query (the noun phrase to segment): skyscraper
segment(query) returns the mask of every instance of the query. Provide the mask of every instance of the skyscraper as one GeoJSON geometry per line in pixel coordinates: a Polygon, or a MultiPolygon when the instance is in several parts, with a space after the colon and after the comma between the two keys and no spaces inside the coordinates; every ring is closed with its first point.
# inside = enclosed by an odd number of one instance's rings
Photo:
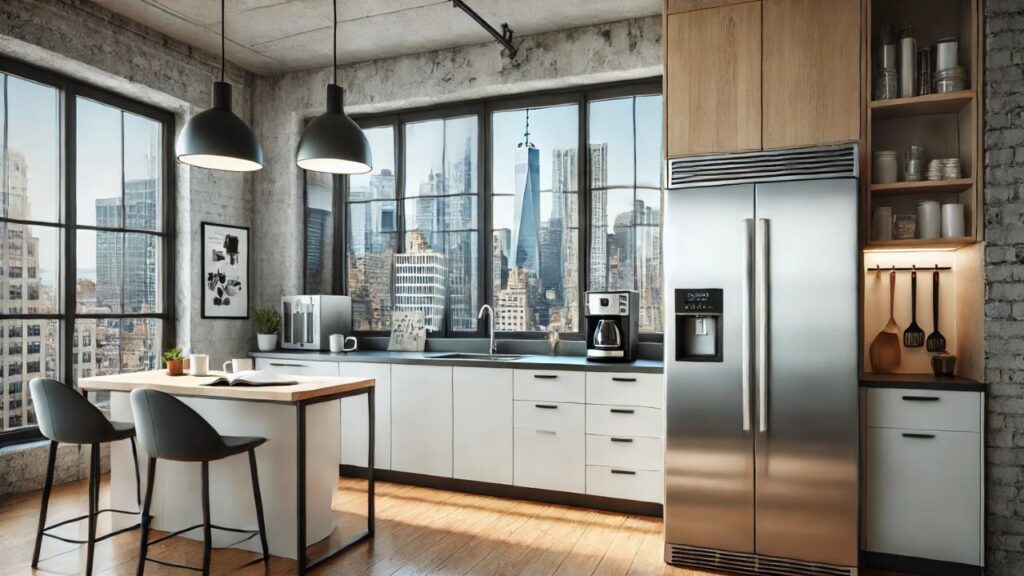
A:
{"type": "Polygon", "coordinates": [[[535,274],[539,272],[540,258],[540,200],[539,175],[540,151],[527,140],[515,150],[515,204],[514,223],[512,233],[512,252],[511,266],[522,269],[535,274]]]}
{"type": "Polygon", "coordinates": [[[603,290],[608,289],[608,245],[606,233],[607,219],[607,143],[592,144],[589,147],[589,174],[591,186],[591,220],[590,275],[589,290],[603,290]]]}
{"type": "Polygon", "coordinates": [[[423,312],[428,331],[441,330],[444,324],[444,315],[446,291],[445,287],[446,269],[444,255],[431,248],[421,230],[413,230],[408,234],[406,252],[394,256],[396,274],[395,281],[395,310],[419,311],[423,312]]]}

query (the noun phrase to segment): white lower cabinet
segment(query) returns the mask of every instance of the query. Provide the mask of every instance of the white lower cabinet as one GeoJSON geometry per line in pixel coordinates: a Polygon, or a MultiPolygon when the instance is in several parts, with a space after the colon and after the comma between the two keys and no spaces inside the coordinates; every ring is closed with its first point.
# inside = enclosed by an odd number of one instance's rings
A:
{"type": "Polygon", "coordinates": [[[254,365],[256,370],[263,370],[279,374],[289,375],[310,376],[339,376],[339,363],[326,361],[307,361],[287,360],[267,358],[257,358],[254,365]]]}
{"type": "Polygon", "coordinates": [[[453,477],[453,409],[452,366],[436,366],[395,364],[391,366],[392,388],[392,429],[391,466],[393,470],[443,477],[453,477]]]}
{"type": "Polygon", "coordinates": [[[518,486],[579,493],[585,492],[585,413],[583,404],[542,401],[515,401],[514,406],[515,431],[514,436],[514,484],[518,486]]]}
{"type": "MultiPolygon", "coordinates": [[[[375,382],[375,434],[374,467],[380,469],[391,469],[391,365],[380,363],[366,363],[346,362],[340,364],[340,375],[347,377],[373,378],[375,382]]],[[[341,399],[341,464],[363,467],[367,466],[368,426],[368,403],[365,395],[341,399]]]]}
{"type": "Polygon", "coordinates": [[[608,436],[588,434],[586,439],[587,447],[587,465],[626,468],[634,470],[657,471],[663,470],[664,450],[663,441],[659,438],[628,437],[608,436]]]}
{"type": "Polygon", "coordinates": [[[586,472],[587,494],[615,498],[660,503],[663,499],[663,487],[664,475],[662,471],[638,470],[624,468],[587,465],[586,472]]]}
{"type": "Polygon", "coordinates": [[[983,562],[983,468],[981,392],[942,392],[940,400],[931,399],[935,394],[928,392],[887,389],[870,389],[868,393],[868,426],[865,433],[865,491],[866,503],[864,546],[869,551],[980,566],[983,562]],[[945,418],[930,419],[925,410],[944,411],[945,418]],[[930,422],[932,429],[922,428],[923,422],[930,422]],[[871,426],[872,421],[887,426],[871,426]]]}
{"type": "Polygon", "coordinates": [[[492,483],[513,484],[513,371],[508,369],[453,367],[453,417],[454,427],[453,450],[453,470],[455,478],[492,483]]]}

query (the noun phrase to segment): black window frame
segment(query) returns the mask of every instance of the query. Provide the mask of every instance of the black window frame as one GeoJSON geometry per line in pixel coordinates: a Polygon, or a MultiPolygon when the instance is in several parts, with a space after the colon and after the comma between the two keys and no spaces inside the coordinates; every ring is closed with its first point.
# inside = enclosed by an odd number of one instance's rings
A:
{"type": "MultiPolygon", "coordinates": [[[[478,289],[481,303],[493,304],[492,262],[490,251],[492,235],[491,194],[490,185],[492,169],[491,115],[495,112],[549,106],[575,104],[578,108],[578,150],[588,150],[589,103],[593,101],[634,96],[662,95],[663,91],[661,75],[645,79],[488,98],[378,114],[353,115],[353,119],[364,129],[386,126],[394,126],[396,207],[399,252],[404,249],[405,227],[403,201],[405,179],[404,168],[404,127],[406,123],[476,115],[478,119],[477,197],[478,213],[478,289]]],[[[583,320],[584,297],[590,279],[590,236],[591,232],[589,154],[581,153],[578,157],[579,204],[578,305],[578,331],[559,333],[563,340],[584,341],[583,320]]],[[[332,205],[334,244],[343,248],[347,242],[348,177],[336,175],[331,179],[334,190],[332,205]]],[[[331,265],[331,285],[333,294],[347,294],[348,278],[348,250],[338,250],[331,265]]],[[[478,322],[476,331],[450,331],[450,302],[446,297],[446,320],[444,330],[428,333],[428,338],[482,338],[487,336],[486,323],[478,322]]],[[[539,340],[547,339],[547,333],[540,331],[497,332],[504,339],[539,340]]],[[[303,170],[303,199],[304,223],[308,217],[307,175],[303,170]]],[[[663,343],[663,333],[641,333],[640,341],[663,343]]],[[[390,330],[353,332],[360,337],[388,337],[390,330]]],[[[303,291],[307,287],[306,268],[303,264],[303,291]]],[[[303,234],[303,257],[307,253],[303,234]]]]}
{"type": "MultiPolygon", "coordinates": [[[[58,321],[58,365],[60,380],[73,386],[75,381],[73,357],[75,353],[74,333],[76,321],[80,319],[112,319],[153,318],[161,321],[161,349],[167,349],[175,340],[174,280],[175,214],[175,168],[174,149],[175,117],[172,112],[132,99],[68,76],[11,58],[0,57],[0,73],[15,76],[57,89],[58,111],[60,186],[60,217],[57,222],[50,223],[1,218],[1,221],[54,228],[61,232],[58,289],[61,312],[49,314],[8,313],[0,310],[0,320],[58,321]],[[77,314],[76,309],[77,256],[76,239],[78,230],[109,230],[92,226],[79,226],[77,221],[76,168],[76,101],[79,96],[158,122],[161,126],[161,191],[159,220],[162,228],[158,231],[126,230],[159,237],[161,244],[159,269],[160,281],[160,312],[144,313],[125,313],[123,307],[120,313],[102,314],[77,314]]],[[[0,430],[0,446],[41,439],[42,435],[35,424],[10,430],[0,430]]],[[[124,194],[124,178],[121,179],[122,199],[124,194]]]]}

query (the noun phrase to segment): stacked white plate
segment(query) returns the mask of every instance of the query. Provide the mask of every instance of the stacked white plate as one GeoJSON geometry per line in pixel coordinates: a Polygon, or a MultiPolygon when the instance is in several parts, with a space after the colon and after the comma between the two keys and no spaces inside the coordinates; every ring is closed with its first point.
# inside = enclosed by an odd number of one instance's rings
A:
{"type": "Polygon", "coordinates": [[[933,159],[929,162],[925,176],[927,180],[941,180],[958,179],[962,177],[961,163],[959,158],[947,158],[943,159],[933,159]]]}

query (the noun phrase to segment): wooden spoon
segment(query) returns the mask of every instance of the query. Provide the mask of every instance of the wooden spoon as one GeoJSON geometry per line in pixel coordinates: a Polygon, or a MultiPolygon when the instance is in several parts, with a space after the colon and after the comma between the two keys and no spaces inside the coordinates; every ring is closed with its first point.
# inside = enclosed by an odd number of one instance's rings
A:
{"type": "Polygon", "coordinates": [[[894,269],[890,274],[890,317],[886,325],[871,343],[869,351],[870,360],[874,372],[892,372],[897,368],[901,361],[900,330],[894,318],[894,306],[896,273],[894,269]]]}

